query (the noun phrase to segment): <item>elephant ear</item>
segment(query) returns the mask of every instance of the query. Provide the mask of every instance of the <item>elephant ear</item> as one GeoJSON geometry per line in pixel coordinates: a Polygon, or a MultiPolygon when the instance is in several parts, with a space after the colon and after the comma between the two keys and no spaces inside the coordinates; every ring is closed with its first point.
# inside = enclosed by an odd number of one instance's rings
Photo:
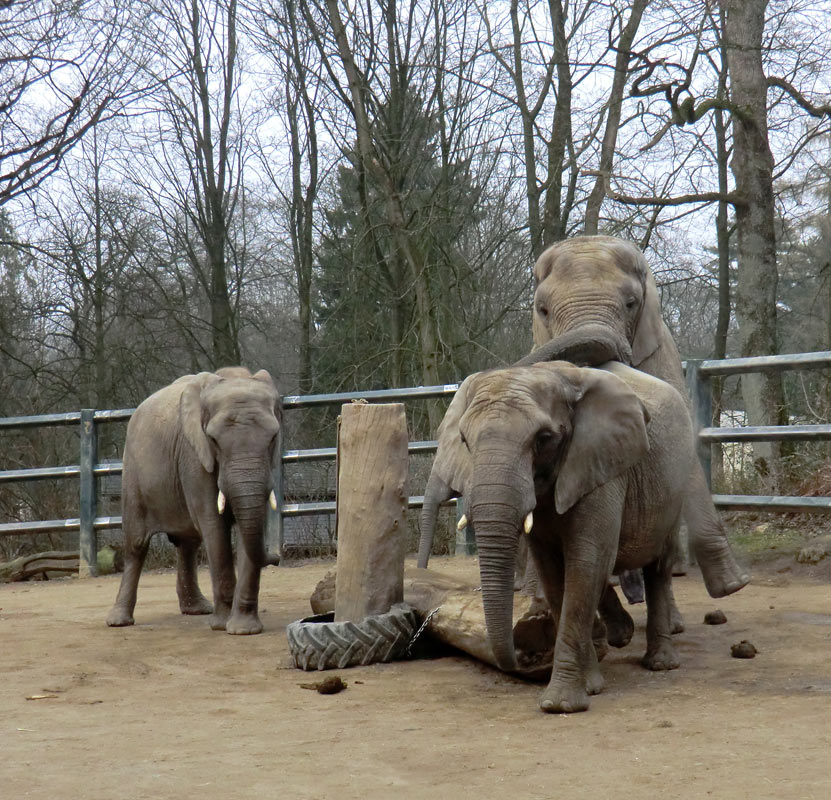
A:
{"type": "Polygon", "coordinates": [[[459,423],[468,405],[471,383],[481,373],[473,373],[460,384],[439,426],[437,434],[438,446],[433,469],[438,468],[439,476],[456,492],[463,494],[472,469],[470,455],[461,440],[459,423]]]}
{"type": "Polygon", "coordinates": [[[266,369],[261,369],[251,377],[255,380],[258,380],[274,390],[275,394],[275,400],[273,408],[274,413],[279,423],[282,423],[282,399],[270,373],[266,369]]]}
{"type": "Polygon", "coordinates": [[[179,414],[182,431],[185,438],[194,450],[202,466],[208,473],[212,473],[214,469],[214,455],[208,438],[204,430],[202,398],[202,392],[204,388],[217,382],[221,379],[213,373],[204,372],[193,376],[181,394],[179,405],[179,414]]]}
{"type": "Polygon", "coordinates": [[[632,365],[637,366],[656,351],[661,346],[666,330],[661,314],[660,302],[655,281],[651,271],[643,258],[643,255],[639,253],[640,258],[644,260],[643,266],[645,271],[642,281],[644,293],[644,299],[639,317],[632,340],[632,365]]]}
{"type": "Polygon", "coordinates": [[[646,425],[650,419],[647,410],[635,393],[622,379],[602,370],[584,368],[579,370],[580,384],[572,418],[573,431],[558,476],[555,488],[555,505],[558,513],[563,514],[585,495],[623,473],[645,456],[649,449],[646,425]]]}

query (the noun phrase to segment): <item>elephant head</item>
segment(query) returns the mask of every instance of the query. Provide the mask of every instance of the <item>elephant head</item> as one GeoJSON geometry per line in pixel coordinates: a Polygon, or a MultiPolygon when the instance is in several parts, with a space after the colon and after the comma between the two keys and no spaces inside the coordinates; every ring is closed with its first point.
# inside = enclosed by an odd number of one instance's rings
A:
{"type": "Polygon", "coordinates": [[[468,484],[469,514],[474,526],[479,557],[484,609],[488,634],[497,664],[504,670],[517,669],[512,636],[513,578],[519,536],[532,530],[534,513],[557,516],[565,514],[587,494],[623,473],[644,456],[649,448],[646,431],[648,416],[643,405],[629,386],[607,371],[578,368],[563,362],[547,362],[528,367],[483,372],[471,378],[459,424],[459,438],[471,455],[472,471],[468,484]]]}
{"type": "Polygon", "coordinates": [[[418,555],[418,567],[427,568],[432,545],[439,506],[445,501],[465,494],[465,488],[471,472],[471,462],[469,453],[460,440],[458,424],[461,416],[466,407],[468,388],[475,375],[471,375],[461,383],[452,400],[438,429],[438,445],[424,494],[420,523],[420,539],[418,555]]]}
{"type": "Polygon", "coordinates": [[[275,460],[281,457],[276,441],[281,423],[282,409],[280,397],[268,372],[262,369],[252,376],[246,368],[226,368],[213,373],[204,373],[191,377],[180,398],[179,415],[183,436],[195,453],[201,469],[215,477],[216,494],[211,499],[220,514],[230,515],[238,531],[242,546],[253,565],[260,568],[275,561],[266,554],[264,534],[267,504],[277,507],[272,482],[272,472],[275,460]]]}
{"type": "Polygon", "coordinates": [[[517,364],[525,365],[544,360],[568,360],[579,365],[595,366],[614,359],[638,367],[671,338],[663,322],[654,278],[641,251],[629,242],[610,236],[577,237],[554,244],[542,253],[534,266],[535,290],[533,310],[533,334],[536,350],[517,364]]]}

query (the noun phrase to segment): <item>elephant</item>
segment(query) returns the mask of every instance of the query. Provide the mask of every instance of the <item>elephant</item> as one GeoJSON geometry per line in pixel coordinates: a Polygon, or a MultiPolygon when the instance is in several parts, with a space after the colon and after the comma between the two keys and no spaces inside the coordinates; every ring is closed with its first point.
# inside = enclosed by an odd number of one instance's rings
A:
{"type": "MultiPolygon", "coordinates": [[[[680,357],[669,330],[663,321],[654,278],[642,252],[631,243],[611,236],[579,236],[552,245],[541,254],[534,267],[533,335],[535,350],[514,365],[523,367],[544,360],[568,360],[580,366],[596,366],[608,360],[621,361],[669,383],[687,398],[680,357]]],[[[683,518],[687,525],[691,551],[700,567],[706,588],[712,597],[722,597],[739,590],[749,582],[750,576],[735,560],[720,519],[712,501],[709,485],[700,464],[696,459],[685,500],[683,518]]]]}
{"type": "Polygon", "coordinates": [[[496,663],[506,672],[518,669],[512,635],[514,563],[520,539],[526,536],[543,590],[557,625],[552,676],[540,699],[540,708],[553,713],[587,710],[590,696],[603,690],[603,680],[591,639],[597,609],[608,589],[608,575],[643,568],[647,607],[647,649],[641,663],[650,670],[672,670],[680,664],[671,639],[671,592],[673,539],[680,523],[687,483],[695,461],[690,417],[685,400],[670,384],[615,361],[598,368],[580,368],[566,362],[541,362],[534,365],[489,371],[471,376],[459,422],[459,436],[471,457],[471,473],[466,488],[479,556],[482,596],[487,632],[496,663]]]}
{"type": "MultiPolygon", "coordinates": [[[[470,453],[460,440],[459,421],[466,408],[470,384],[478,372],[462,381],[454,396],[437,431],[437,449],[424,494],[420,523],[420,534],[417,567],[427,568],[431,552],[439,507],[444,501],[464,496],[472,471],[472,462],[470,453]]],[[[622,606],[613,587],[608,584],[599,608],[607,643],[618,648],[626,646],[634,634],[634,621],[622,606]]],[[[524,585],[526,574],[527,542],[520,538],[516,570],[515,589],[537,590],[536,586],[528,587],[524,585]]],[[[642,583],[638,580],[632,585],[626,585],[626,572],[621,577],[621,587],[630,602],[639,602],[642,598],[642,583]]],[[[466,514],[460,524],[467,524],[466,514]]]]}
{"type": "Polygon", "coordinates": [[[458,423],[462,412],[466,406],[466,399],[468,388],[473,376],[469,376],[462,382],[454,395],[437,432],[438,445],[424,494],[420,523],[420,538],[418,556],[418,567],[423,568],[427,567],[431,550],[439,506],[447,500],[463,496],[471,468],[469,455],[459,442],[458,423]]]}
{"type": "Polygon", "coordinates": [[[268,371],[262,370],[253,375],[244,367],[226,367],[214,373],[205,372],[182,377],[151,395],[140,404],[128,422],[123,461],[122,497],[125,567],[115,603],[107,617],[108,626],[132,626],[139,578],[152,534],[164,531],[177,548],[177,593],[182,614],[211,614],[210,628],[233,634],[257,634],[264,630],[257,611],[261,568],[279,562],[279,557],[266,553],[265,524],[268,504],[277,509],[271,478],[275,460],[281,457],[276,441],[282,418],[281,398],[268,371]],[[204,542],[213,586],[213,606],[200,591],[197,580],[197,557],[200,541],[204,542]],[[237,536],[238,582],[234,570],[231,533],[233,527],[237,536]]]}

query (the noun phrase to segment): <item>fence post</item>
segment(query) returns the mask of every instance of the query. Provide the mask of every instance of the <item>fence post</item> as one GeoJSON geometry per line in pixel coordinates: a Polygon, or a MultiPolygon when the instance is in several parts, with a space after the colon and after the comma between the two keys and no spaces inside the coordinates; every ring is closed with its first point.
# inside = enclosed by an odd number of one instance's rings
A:
{"type": "Polygon", "coordinates": [[[268,507],[266,525],[266,544],[268,553],[279,555],[282,563],[284,542],[283,518],[282,513],[284,499],[283,440],[282,426],[278,431],[275,443],[275,457],[272,472],[272,481],[274,494],[277,502],[277,510],[268,507]]]}
{"type": "Polygon", "coordinates": [[[79,478],[80,490],[79,577],[97,577],[97,533],[95,527],[95,520],[97,513],[97,490],[94,469],[97,462],[97,437],[94,417],[95,409],[82,409],[80,424],[80,471],[79,478]]]}
{"type": "Polygon", "coordinates": [[[708,376],[701,374],[700,369],[701,360],[686,359],[686,383],[691,402],[691,414],[697,453],[706,477],[708,487],[711,487],[711,444],[700,442],[698,434],[701,429],[712,425],[712,398],[710,380],[708,376]]]}

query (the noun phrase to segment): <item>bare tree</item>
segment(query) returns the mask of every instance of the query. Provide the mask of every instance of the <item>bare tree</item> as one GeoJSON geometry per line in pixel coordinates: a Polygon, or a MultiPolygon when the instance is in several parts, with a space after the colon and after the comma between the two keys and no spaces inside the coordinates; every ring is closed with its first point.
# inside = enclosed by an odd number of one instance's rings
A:
{"type": "Polygon", "coordinates": [[[91,1],[61,0],[45,3],[34,0],[18,0],[0,7],[0,205],[37,187],[60,167],[64,157],[98,122],[118,116],[129,102],[145,92],[144,84],[138,77],[138,69],[143,60],[138,32],[141,28],[142,6],[128,0],[106,3],[91,1]]]}
{"type": "Polygon", "coordinates": [[[210,323],[210,345],[206,353],[209,367],[240,363],[239,294],[244,277],[244,262],[235,235],[240,228],[234,224],[244,192],[244,164],[250,142],[243,131],[246,124],[253,124],[255,118],[244,114],[238,49],[236,0],[157,0],[151,31],[157,46],[153,61],[153,76],[159,86],[158,107],[150,108],[137,135],[143,139],[143,158],[132,168],[131,177],[160,206],[172,240],[184,254],[207,304],[210,323]]]}

